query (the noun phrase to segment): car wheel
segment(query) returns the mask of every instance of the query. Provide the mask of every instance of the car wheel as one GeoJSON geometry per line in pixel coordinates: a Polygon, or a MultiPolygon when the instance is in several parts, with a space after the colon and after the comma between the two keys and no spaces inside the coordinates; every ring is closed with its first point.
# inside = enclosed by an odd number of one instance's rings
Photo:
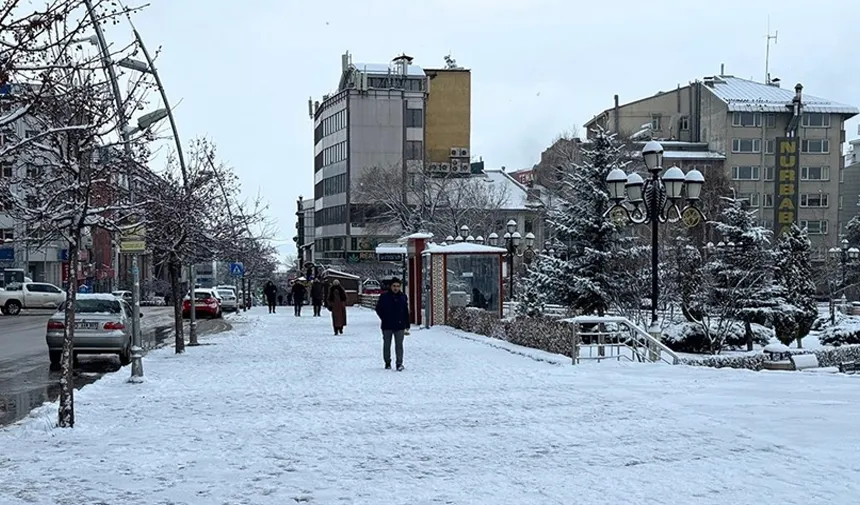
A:
{"type": "Polygon", "coordinates": [[[49,351],[50,366],[50,370],[54,371],[58,371],[61,367],[60,368],[61,352],[59,351],[49,351]]]}
{"type": "Polygon", "coordinates": [[[119,353],[119,359],[122,366],[130,365],[132,357],[130,345],[123,350],[123,351],[119,353]]]}
{"type": "Polygon", "coordinates": [[[6,303],[5,308],[5,314],[14,316],[20,314],[22,307],[19,301],[11,300],[6,303]]]}

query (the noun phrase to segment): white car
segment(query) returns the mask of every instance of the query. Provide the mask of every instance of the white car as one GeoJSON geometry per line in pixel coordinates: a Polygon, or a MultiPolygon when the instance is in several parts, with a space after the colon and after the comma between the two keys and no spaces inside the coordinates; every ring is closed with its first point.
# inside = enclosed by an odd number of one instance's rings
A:
{"type": "Polygon", "coordinates": [[[129,291],[123,290],[119,290],[121,291],[115,291],[111,293],[114,296],[121,299],[130,304],[132,303],[132,293],[129,291]]]}
{"type": "Polygon", "coordinates": [[[222,310],[225,312],[235,312],[239,310],[238,298],[236,294],[234,286],[219,286],[214,288],[221,297],[222,305],[222,310]]]}
{"type": "Polygon", "coordinates": [[[58,287],[47,283],[25,282],[23,283],[13,283],[6,286],[5,290],[0,291],[0,310],[3,314],[12,316],[20,314],[22,309],[55,309],[66,300],[66,292],[58,287]]]}

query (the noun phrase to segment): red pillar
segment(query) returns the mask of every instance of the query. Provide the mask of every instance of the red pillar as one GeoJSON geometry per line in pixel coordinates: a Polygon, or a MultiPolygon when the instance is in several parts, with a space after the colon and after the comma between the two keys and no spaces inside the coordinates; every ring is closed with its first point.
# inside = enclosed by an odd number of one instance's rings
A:
{"type": "Polygon", "coordinates": [[[423,278],[422,275],[422,253],[426,245],[426,239],[420,238],[408,238],[407,242],[408,274],[408,294],[410,306],[410,311],[412,323],[417,325],[421,324],[421,309],[423,278]]]}

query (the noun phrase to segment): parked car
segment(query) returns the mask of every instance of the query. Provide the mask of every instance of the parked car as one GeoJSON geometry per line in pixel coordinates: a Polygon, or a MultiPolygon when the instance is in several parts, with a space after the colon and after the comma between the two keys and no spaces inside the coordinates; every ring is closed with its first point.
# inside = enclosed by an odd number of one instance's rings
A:
{"type": "Polygon", "coordinates": [[[114,296],[121,299],[126,302],[130,304],[132,304],[132,293],[129,291],[123,290],[119,290],[121,291],[115,291],[111,293],[114,296]]]}
{"type": "MultiPolygon", "coordinates": [[[[123,366],[131,362],[131,329],[132,309],[129,304],[111,294],[78,294],[75,303],[75,327],[73,339],[74,354],[117,354],[123,366]]],[[[46,339],[51,367],[53,370],[59,369],[65,328],[65,302],[59,306],[58,310],[49,320],[47,324],[46,339]]]]}
{"type": "Polygon", "coordinates": [[[46,283],[25,282],[23,283],[13,283],[6,286],[5,290],[0,291],[0,311],[6,315],[19,315],[22,309],[55,309],[66,300],[66,292],[54,285],[46,283]]]}
{"type": "Polygon", "coordinates": [[[218,286],[215,288],[217,292],[221,297],[222,305],[222,310],[225,312],[235,312],[239,310],[239,304],[234,286],[218,286]]]}
{"type": "MultiPolygon", "coordinates": [[[[198,288],[194,290],[195,306],[195,317],[219,318],[223,316],[223,312],[221,299],[216,290],[209,288],[198,288]]],[[[190,318],[190,313],[191,301],[189,296],[186,296],[183,302],[182,314],[183,318],[190,318]]]]}

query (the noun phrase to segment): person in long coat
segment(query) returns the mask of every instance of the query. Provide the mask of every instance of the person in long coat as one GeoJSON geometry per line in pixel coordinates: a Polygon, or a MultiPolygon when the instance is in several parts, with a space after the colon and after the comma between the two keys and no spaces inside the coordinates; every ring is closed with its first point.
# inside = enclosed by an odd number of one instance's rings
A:
{"type": "Polygon", "coordinates": [[[332,323],[335,335],[343,334],[343,329],[347,323],[346,306],[347,296],[345,290],[340,284],[339,280],[335,279],[330,287],[327,302],[327,308],[331,311],[332,323]]]}

